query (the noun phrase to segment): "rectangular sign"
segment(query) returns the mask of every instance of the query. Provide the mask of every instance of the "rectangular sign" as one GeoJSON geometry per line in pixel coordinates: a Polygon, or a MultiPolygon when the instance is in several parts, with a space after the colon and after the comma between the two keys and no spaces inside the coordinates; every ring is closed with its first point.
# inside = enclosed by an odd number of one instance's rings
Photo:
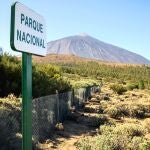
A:
{"type": "Polygon", "coordinates": [[[46,26],[44,18],[40,15],[36,13],[32,10],[28,8],[22,4],[18,2],[17,2],[13,4],[11,10],[11,33],[10,40],[11,48],[16,51],[25,52],[37,55],[44,56],[46,55],[47,51],[46,32],[46,26]]]}

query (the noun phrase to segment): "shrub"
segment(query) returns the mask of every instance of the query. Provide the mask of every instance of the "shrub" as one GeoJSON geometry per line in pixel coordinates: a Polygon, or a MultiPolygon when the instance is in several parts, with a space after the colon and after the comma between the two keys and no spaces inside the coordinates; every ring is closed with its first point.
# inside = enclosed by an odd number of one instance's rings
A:
{"type": "Polygon", "coordinates": [[[79,122],[87,125],[93,127],[99,127],[101,125],[105,124],[107,121],[108,120],[106,116],[102,114],[100,114],[96,116],[82,116],[77,119],[77,122],[79,122]]]}
{"type": "Polygon", "coordinates": [[[99,131],[97,131],[101,134],[106,134],[110,133],[120,135],[125,135],[129,137],[133,137],[132,138],[136,136],[143,136],[146,132],[146,130],[140,125],[139,125],[132,123],[123,123],[125,124],[121,124],[116,126],[117,125],[112,125],[110,126],[106,125],[100,126],[99,131]]]}
{"type": "Polygon", "coordinates": [[[148,116],[146,115],[150,113],[150,105],[136,104],[135,103],[133,107],[133,105],[129,106],[129,112],[131,117],[139,118],[143,118],[148,116]]]}
{"type": "Polygon", "coordinates": [[[142,137],[133,137],[133,139],[132,139],[130,144],[129,145],[129,149],[134,150],[139,150],[140,144],[144,142],[144,138],[142,137]]]}
{"type": "Polygon", "coordinates": [[[139,89],[143,89],[141,90],[145,89],[145,85],[143,80],[140,80],[139,83],[139,89]]]}
{"type": "Polygon", "coordinates": [[[140,125],[139,125],[132,123],[126,123],[121,125],[120,125],[115,128],[114,128],[113,132],[120,135],[127,135],[128,137],[132,137],[133,138],[135,136],[143,136],[145,132],[145,129],[140,125]]]}
{"type": "Polygon", "coordinates": [[[106,125],[100,126],[98,133],[99,133],[97,136],[89,138],[82,138],[82,139],[78,141],[76,145],[79,150],[87,150],[85,149],[92,150],[129,150],[127,149],[134,150],[148,150],[150,142],[146,139],[144,139],[143,134],[144,134],[144,130],[140,125],[134,124],[122,124],[124,125],[112,126],[108,126],[106,125]]]}
{"type": "Polygon", "coordinates": [[[102,135],[103,134],[109,134],[113,131],[116,126],[117,125],[103,125],[99,127],[98,132],[98,133],[102,135]]]}
{"type": "Polygon", "coordinates": [[[1,72],[0,81],[0,96],[2,97],[6,96],[11,93],[15,93],[15,95],[19,96],[21,92],[21,65],[20,61],[18,61],[16,57],[6,55],[5,53],[3,56],[0,56],[0,74],[1,72]]]}
{"type": "Polygon", "coordinates": [[[97,116],[92,117],[94,116],[90,117],[89,116],[88,122],[89,126],[96,127],[100,127],[98,126],[102,125],[107,122],[108,119],[107,118],[105,115],[100,114],[97,116]]]}
{"type": "MultiPolygon", "coordinates": [[[[36,67],[33,63],[33,69],[32,67],[33,73],[33,97],[38,97],[53,94],[58,90],[59,92],[63,92],[68,90],[72,87],[71,86],[68,80],[63,78],[62,75],[60,68],[60,67],[54,65],[46,64],[44,65],[36,64],[36,67]]],[[[22,68],[21,65],[21,61],[15,57],[4,54],[4,56],[0,56],[0,73],[2,74],[0,77],[0,97],[2,97],[6,96],[11,93],[14,93],[16,96],[20,96],[21,94],[21,72],[22,68]]]]}
{"type": "Polygon", "coordinates": [[[22,110],[18,109],[18,100],[11,99],[0,99],[0,134],[0,141],[1,149],[8,149],[12,147],[11,142],[12,144],[12,139],[15,139],[16,141],[16,143],[19,139],[16,137],[16,133],[21,132],[21,111],[22,110]]]}
{"type": "Polygon", "coordinates": [[[116,119],[120,119],[121,116],[122,118],[123,114],[120,108],[118,108],[114,106],[111,107],[107,108],[104,110],[104,113],[106,113],[111,117],[116,119]]]}
{"type": "Polygon", "coordinates": [[[143,125],[144,127],[147,131],[148,132],[150,133],[150,118],[148,118],[144,120],[143,125]]]}
{"type": "Polygon", "coordinates": [[[127,136],[123,135],[112,134],[111,132],[105,132],[104,134],[100,135],[90,138],[84,138],[79,141],[78,141],[76,145],[79,150],[88,150],[86,149],[91,150],[126,150],[129,142],[129,138],[127,136]]]}
{"type": "Polygon", "coordinates": [[[141,150],[150,150],[150,141],[148,140],[144,140],[144,142],[140,143],[139,148],[141,150]]]}
{"type": "Polygon", "coordinates": [[[138,89],[139,88],[138,83],[131,83],[127,85],[127,89],[129,90],[138,89]]]}
{"type": "Polygon", "coordinates": [[[66,91],[68,91],[71,87],[71,86],[68,80],[64,79],[61,75],[61,73],[59,69],[59,67],[54,66],[47,64],[49,65],[37,65],[37,66],[33,68],[33,97],[38,97],[52,94],[56,93],[56,89],[59,93],[66,91]]]}
{"type": "Polygon", "coordinates": [[[76,146],[78,150],[92,150],[94,144],[92,143],[95,142],[95,141],[90,138],[86,137],[84,138],[83,138],[79,141],[76,142],[75,145],[76,146]]]}
{"type": "MultiPolygon", "coordinates": [[[[78,77],[77,81],[72,80],[71,83],[74,89],[75,88],[81,88],[93,86],[96,85],[94,86],[99,85],[99,82],[97,80],[89,79],[85,79],[87,78],[83,79],[83,77],[81,81],[78,77]]],[[[97,92],[101,89],[96,88],[98,89],[96,89],[97,91],[97,92]]]]}
{"type": "Polygon", "coordinates": [[[121,135],[114,134],[108,133],[110,134],[105,134],[97,136],[95,139],[95,143],[93,142],[94,144],[93,145],[96,150],[126,150],[129,142],[129,138],[128,137],[124,135],[120,136],[121,135]]]}
{"type": "Polygon", "coordinates": [[[103,108],[104,110],[103,112],[108,114],[111,117],[115,119],[120,119],[120,118],[125,116],[129,117],[138,118],[145,118],[150,116],[150,105],[144,104],[138,104],[134,103],[128,104],[124,103],[126,104],[119,104],[112,106],[108,107],[107,105],[103,108]]]}
{"type": "Polygon", "coordinates": [[[114,84],[110,86],[110,90],[111,89],[116,93],[120,95],[127,91],[127,89],[122,85],[116,84],[114,84]]]}

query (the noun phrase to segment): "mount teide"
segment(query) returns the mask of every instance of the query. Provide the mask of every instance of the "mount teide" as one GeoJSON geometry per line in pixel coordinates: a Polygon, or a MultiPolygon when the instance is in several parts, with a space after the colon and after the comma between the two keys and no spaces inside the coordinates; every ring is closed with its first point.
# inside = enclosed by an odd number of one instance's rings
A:
{"type": "Polygon", "coordinates": [[[119,47],[106,43],[87,35],[79,35],[75,36],[72,36],[64,38],[54,41],[49,42],[48,45],[48,54],[63,54],[79,56],[80,57],[93,59],[111,62],[125,63],[132,64],[150,64],[150,61],[142,56],[119,47]]]}

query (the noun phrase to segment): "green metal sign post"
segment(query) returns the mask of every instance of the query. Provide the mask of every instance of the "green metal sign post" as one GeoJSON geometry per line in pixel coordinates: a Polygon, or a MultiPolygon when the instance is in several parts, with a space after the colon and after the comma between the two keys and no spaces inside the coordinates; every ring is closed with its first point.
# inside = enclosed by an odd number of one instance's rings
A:
{"type": "Polygon", "coordinates": [[[32,58],[31,54],[26,53],[22,53],[22,136],[23,134],[22,149],[25,150],[32,150],[32,58]]]}
{"type": "Polygon", "coordinates": [[[16,51],[22,52],[22,138],[23,136],[22,143],[22,150],[32,150],[32,54],[33,54],[41,56],[46,56],[47,47],[46,36],[46,26],[45,21],[43,17],[24,5],[18,2],[15,2],[11,7],[11,25],[10,44],[12,49],[16,51]]]}

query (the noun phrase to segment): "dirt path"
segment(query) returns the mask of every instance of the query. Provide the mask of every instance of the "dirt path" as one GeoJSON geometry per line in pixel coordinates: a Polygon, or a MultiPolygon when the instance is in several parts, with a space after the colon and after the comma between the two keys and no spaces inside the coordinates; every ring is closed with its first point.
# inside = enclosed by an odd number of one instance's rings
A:
{"type": "Polygon", "coordinates": [[[94,117],[99,113],[92,112],[95,107],[99,106],[99,102],[96,103],[95,101],[90,101],[89,103],[85,104],[85,107],[79,111],[75,111],[71,113],[70,117],[63,123],[64,129],[63,131],[56,131],[55,134],[51,140],[47,140],[45,144],[41,144],[40,149],[41,150],[76,150],[76,148],[75,144],[79,139],[83,137],[94,136],[96,133],[96,127],[93,127],[90,125],[92,117],[94,117]]]}
{"type": "Polygon", "coordinates": [[[87,126],[83,124],[78,123],[71,121],[66,121],[65,123],[64,121],[64,126],[65,130],[61,136],[56,139],[59,141],[61,141],[56,148],[56,149],[61,150],[76,150],[75,143],[81,138],[85,136],[92,136],[92,133],[93,135],[95,131],[94,130],[94,129],[87,126]],[[63,136],[64,135],[66,136],[63,136]]]}

